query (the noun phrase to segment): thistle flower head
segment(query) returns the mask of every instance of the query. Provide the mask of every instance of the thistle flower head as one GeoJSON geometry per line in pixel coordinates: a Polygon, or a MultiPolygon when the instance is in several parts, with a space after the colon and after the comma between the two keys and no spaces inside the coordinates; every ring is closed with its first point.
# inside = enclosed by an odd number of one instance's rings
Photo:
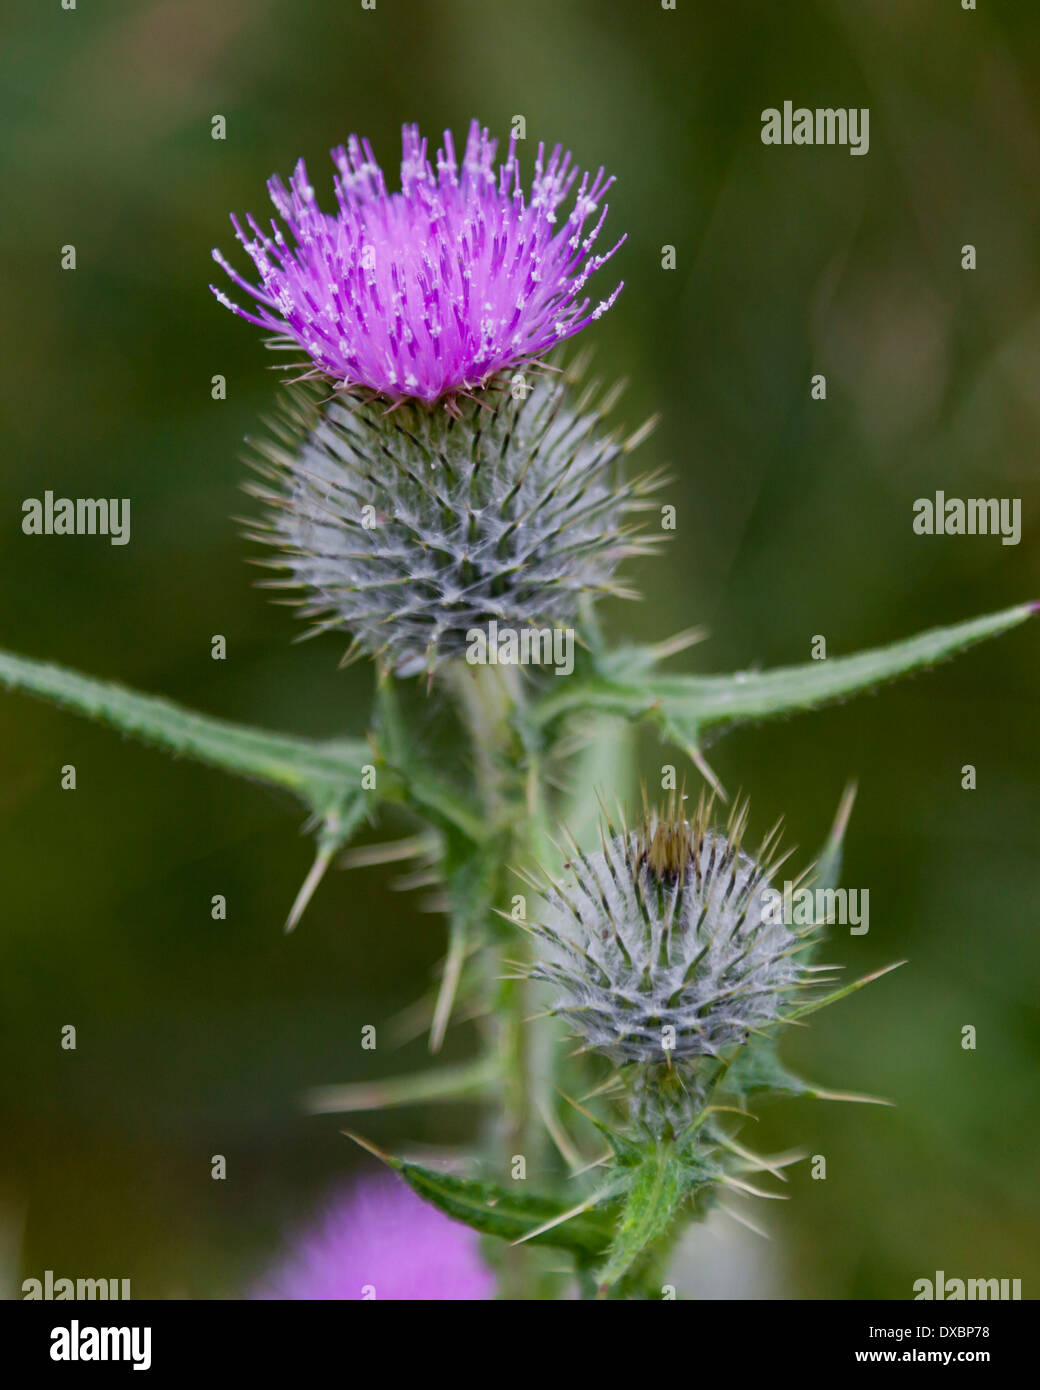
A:
{"type": "Polygon", "coordinates": [[[268,182],[271,198],[291,237],[291,243],[273,218],[268,232],[247,216],[248,234],[233,216],[236,235],[255,265],[259,283],[252,286],[214,249],[213,256],[234,282],[255,301],[255,311],[241,308],[211,285],[219,301],[244,318],[301,347],[318,370],[345,388],[362,385],[391,398],[414,397],[429,401],[482,387],[495,373],[539,357],[609,309],[622,285],[592,306],[583,293],[590,277],[615,251],[592,252],[608,208],[600,202],[613,180],[603,172],[582,175],[559,145],[547,156],[539,144],[530,195],[523,195],[514,134],[506,160],[495,169],[496,141],[473,121],[460,167],[449,131],[432,167],[417,126],[404,126],[400,192],[391,193],[367,141],[353,137],[333,152],[337,214],[322,212],[301,159],[287,188],[278,176],[268,182]],[[577,181],[573,206],[563,212],[577,181]]]}
{"type": "Polygon", "coordinates": [[[450,1219],[414,1194],[402,1181],[370,1177],[336,1198],[310,1227],[299,1232],[282,1261],[262,1278],[249,1296],[263,1301],[360,1300],[370,1296],[371,1289],[379,1300],[485,1300],[494,1296],[494,1276],[480,1257],[478,1233],[450,1219]]]}
{"type": "Polygon", "coordinates": [[[620,476],[620,457],[644,431],[623,442],[600,426],[609,398],[597,405],[591,389],[574,402],[565,377],[539,377],[523,397],[500,393],[484,402],[461,400],[456,414],[409,401],[388,412],[379,402],[334,399],[321,405],[298,389],[291,402],[287,430],[259,447],[258,466],[268,483],[249,490],[267,504],[267,517],[254,525],[253,537],[282,552],[270,565],[288,574],[274,586],[303,589],[299,605],[315,630],[344,629],[353,635],[353,648],[380,658],[402,676],[434,671],[443,661],[465,655],[478,631],[488,635],[490,627],[545,630],[573,622],[582,594],[624,593],[612,580],[620,558],[650,546],[625,519],[653,484],[648,478],[627,482],[620,476]]]}
{"type": "Polygon", "coordinates": [[[536,933],[542,940],[541,956],[530,973],[554,987],[553,1011],[568,1021],[587,1049],[598,1051],[617,1065],[632,1063],[669,1070],[695,1058],[716,1055],[783,1017],[791,991],[804,982],[797,935],[773,912],[769,890],[780,829],[776,826],[753,857],[741,848],[748,807],[736,809],[724,831],[711,827],[711,808],[702,801],[690,820],[675,798],[662,814],[647,812],[637,829],[606,830],[600,852],[578,855],[568,864],[572,882],[548,887],[546,915],[536,933]]]}

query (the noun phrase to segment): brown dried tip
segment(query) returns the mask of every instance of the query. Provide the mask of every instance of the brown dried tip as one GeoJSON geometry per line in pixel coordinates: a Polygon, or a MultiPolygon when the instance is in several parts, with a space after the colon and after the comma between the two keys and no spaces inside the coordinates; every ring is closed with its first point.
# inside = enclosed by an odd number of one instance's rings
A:
{"type": "Polygon", "coordinates": [[[644,852],[645,861],[653,874],[659,878],[684,877],[690,850],[690,838],[689,827],[685,821],[674,822],[661,820],[654,826],[644,852]]]}
{"type": "Polygon", "coordinates": [[[638,832],[632,866],[634,872],[644,865],[657,878],[684,881],[687,870],[698,853],[706,830],[710,825],[714,796],[706,803],[702,794],[691,821],[685,814],[685,791],[671,792],[666,805],[658,811],[650,811],[644,787],[643,794],[643,822],[638,832]]]}

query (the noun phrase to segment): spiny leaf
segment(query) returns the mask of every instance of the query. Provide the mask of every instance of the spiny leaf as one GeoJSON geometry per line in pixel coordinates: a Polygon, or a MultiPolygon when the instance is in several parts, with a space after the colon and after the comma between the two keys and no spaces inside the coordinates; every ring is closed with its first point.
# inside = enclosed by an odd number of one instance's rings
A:
{"type": "Polygon", "coordinates": [[[760,1036],[752,1039],[738,1052],[730,1064],[720,1089],[741,1099],[763,1092],[779,1095],[797,1096],[810,1093],[811,1085],[791,1072],[780,1062],[777,1052],[777,1040],[771,1036],[760,1036]]]}
{"type": "Polygon", "coordinates": [[[358,798],[344,815],[332,814],[325,821],[318,833],[318,846],[313,864],[298,892],[290,910],[285,926],[287,934],[295,929],[336,853],[345,845],[366,813],[364,801],[358,798]]]}
{"type": "Polygon", "coordinates": [[[640,1148],[638,1143],[619,1131],[613,1129],[596,1116],[577,1100],[560,1091],[561,1098],[576,1110],[605,1138],[618,1162],[623,1165],[635,1166],[639,1160],[640,1148]]]}
{"type": "Polygon", "coordinates": [[[668,1233],[678,1209],[687,1195],[689,1186],[687,1175],[671,1146],[660,1145],[648,1152],[630,1175],[625,1200],[615,1231],[608,1259],[597,1277],[600,1293],[607,1293],[655,1243],[668,1233]]]}
{"type": "Polygon", "coordinates": [[[0,684],[43,698],[171,752],[223,770],[290,790],[324,821],[332,814],[342,816],[363,794],[360,786],[362,766],[372,761],[372,751],[363,740],[349,739],[322,741],[256,729],[189,711],[162,697],[143,694],[48,663],[0,651],[0,684]]]}
{"type": "Polygon", "coordinates": [[[558,1224],[546,1225],[563,1217],[575,1204],[544,1195],[499,1186],[493,1183],[441,1172],[385,1154],[354,1134],[347,1134],[401,1176],[415,1192],[447,1215],[485,1233],[513,1242],[529,1239],[530,1243],[566,1249],[584,1258],[600,1256],[609,1246],[612,1223],[604,1210],[583,1211],[558,1224]]]}
{"type": "MultiPolygon", "coordinates": [[[[845,835],[857,792],[856,782],[850,782],[845,788],[827,839],[816,861],[807,872],[806,888],[809,896],[806,904],[799,906],[798,923],[807,928],[813,924],[827,926],[827,913],[817,914],[818,895],[832,894],[840,882],[845,835]]],[[[822,937],[806,938],[806,947],[801,954],[802,964],[807,965],[814,959],[822,937]]]]}
{"type": "Polygon", "coordinates": [[[434,824],[454,827],[473,841],[484,839],[489,830],[449,785],[418,759],[411,765],[382,767],[382,751],[361,739],[320,740],[263,730],[200,714],[162,697],[145,694],[56,665],[0,651],[0,685],[36,695],[177,755],[232,773],[289,790],[311,810],[334,854],[365,813],[374,797],[360,786],[363,766],[380,765],[379,796],[427,814],[434,824]]]}
{"type": "Polygon", "coordinates": [[[531,712],[532,720],[543,726],[575,710],[591,710],[654,722],[664,735],[683,747],[698,749],[705,729],[790,714],[869,690],[889,680],[927,667],[977,643],[1010,630],[1037,612],[1038,604],[1029,603],[948,627],[940,627],[878,649],[764,672],[750,671],[714,676],[648,676],[633,683],[630,673],[643,671],[649,665],[646,648],[629,648],[599,655],[598,672],[584,678],[572,677],[563,690],[551,690],[531,712]]]}
{"type": "Polygon", "coordinates": [[[45,662],[0,652],[0,682],[9,688],[36,695],[177,755],[291,791],[306,805],[319,828],[317,856],[298,893],[286,923],[286,931],[295,927],[336,851],[341,848],[370,810],[370,794],[361,787],[362,768],[376,759],[370,744],[353,738],[323,741],[265,731],[206,716],[179,706],[164,698],[144,694],[45,662]]]}

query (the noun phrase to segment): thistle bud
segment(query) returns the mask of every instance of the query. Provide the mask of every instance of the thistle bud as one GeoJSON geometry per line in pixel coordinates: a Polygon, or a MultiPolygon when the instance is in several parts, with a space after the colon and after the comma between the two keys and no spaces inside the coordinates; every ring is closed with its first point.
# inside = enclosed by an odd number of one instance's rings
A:
{"type": "Polygon", "coordinates": [[[782,1020],[791,995],[810,977],[798,958],[806,942],[774,912],[769,877],[778,865],[779,826],[775,827],[752,857],[742,847],[748,806],[735,810],[724,830],[712,828],[710,807],[701,802],[690,820],[675,799],[662,814],[647,812],[638,828],[605,829],[600,852],[578,853],[568,864],[570,883],[551,882],[543,890],[547,905],[543,921],[533,929],[542,946],[530,974],[553,987],[552,1012],[566,1020],[583,1045],[626,1071],[634,1115],[657,1132],[686,1120],[698,1094],[698,1066],[748,1041],[750,1035],[782,1020]]]}
{"type": "Polygon", "coordinates": [[[316,631],[341,628],[352,633],[352,648],[380,658],[401,676],[432,672],[444,661],[464,655],[478,629],[571,626],[583,595],[624,594],[612,578],[622,557],[650,547],[627,519],[654,484],[649,478],[625,482],[620,461],[637,436],[624,443],[601,424],[609,399],[596,406],[589,390],[575,403],[566,377],[541,375],[521,392],[493,392],[458,400],[452,410],[408,400],[389,410],[385,402],[348,397],[322,402],[299,387],[290,398],[281,436],[259,446],[257,464],[268,484],[248,489],[267,504],[267,518],[253,526],[252,536],[283,552],[272,564],[289,575],[272,586],[302,588],[300,607],[316,631]]]}

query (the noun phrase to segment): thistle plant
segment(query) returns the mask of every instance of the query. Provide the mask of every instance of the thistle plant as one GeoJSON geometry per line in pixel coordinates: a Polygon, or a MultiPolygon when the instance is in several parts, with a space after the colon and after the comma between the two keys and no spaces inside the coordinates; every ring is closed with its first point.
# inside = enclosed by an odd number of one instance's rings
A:
{"type": "MultiPolygon", "coordinates": [[[[295,927],[326,871],[361,825],[393,807],[416,826],[404,844],[353,850],[351,862],[417,856],[439,885],[448,932],[441,978],[419,1009],[435,1053],[454,1018],[477,1019],[479,1036],[470,1062],[376,1082],[311,1091],[312,1112],[341,1113],[472,1098],[488,1117],[471,1149],[447,1170],[380,1153],[425,1202],[481,1233],[503,1297],[659,1297],[668,1254],[685,1224],[755,1187],[748,1174],[779,1174],[782,1161],[755,1157],[740,1140],[741,1118],[760,1095],[834,1095],[793,1076],[778,1059],[781,1030],[868,982],[841,985],[815,958],[827,921],[793,924],[767,910],[782,856],[778,826],[754,841],[746,803],[729,812],[704,752],[708,736],[862,692],[1010,629],[1035,611],[1029,603],[862,653],[763,672],[671,674],[660,668],[697,636],[611,646],[595,615],[599,595],[632,593],[624,565],[655,550],[651,493],[663,483],[657,470],[630,475],[628,456],[649,432],[615,425],[618,390],[599,391],[559,347],[605,314],[622,286],[597,287],[622,238],[600,253],[610,177],[580,173],[560,147],[538,150],[531,184],[524,185],[515,138],[500,164],[490,135],[473,122],[460,163],[449,132],[432,163],[417,128],[405,127],[400,190],[391,192],[368,144],[354,137],[333,153],[335,211],[325,211],[301,161],[289,183],[268,185],[280,221],[232,223],[258,279],[253,285],[218,252],[213,254],[250,307],[213,292],[291,358],[274,422],[250,444],[255,509],[247,530],[315,633],[335,632],[374,667],[371,725],[324,741],[234,725],[49,664],[0,653],[0,680],[217,768],[290,790],[305,807],[317,852],[287,919],[295,927]],[[675,794],[630,825],[623,810],[596,823],[598,799],[632,805],[622,748],[638,725],[650,725],[715,792],[696,799],[675,794]],[[437,701],[456,723],[470,756],[452,769],[418,738],[401,698],[437,701]],[[503,630],[552,634],[572,632],[578,651],[565,679],[540,641],[541,664],[517,667],[498,644],[503,630]]],[[[852,797],[845,795],[828,842],[800,881],[835,885],[852,797]]]]}

